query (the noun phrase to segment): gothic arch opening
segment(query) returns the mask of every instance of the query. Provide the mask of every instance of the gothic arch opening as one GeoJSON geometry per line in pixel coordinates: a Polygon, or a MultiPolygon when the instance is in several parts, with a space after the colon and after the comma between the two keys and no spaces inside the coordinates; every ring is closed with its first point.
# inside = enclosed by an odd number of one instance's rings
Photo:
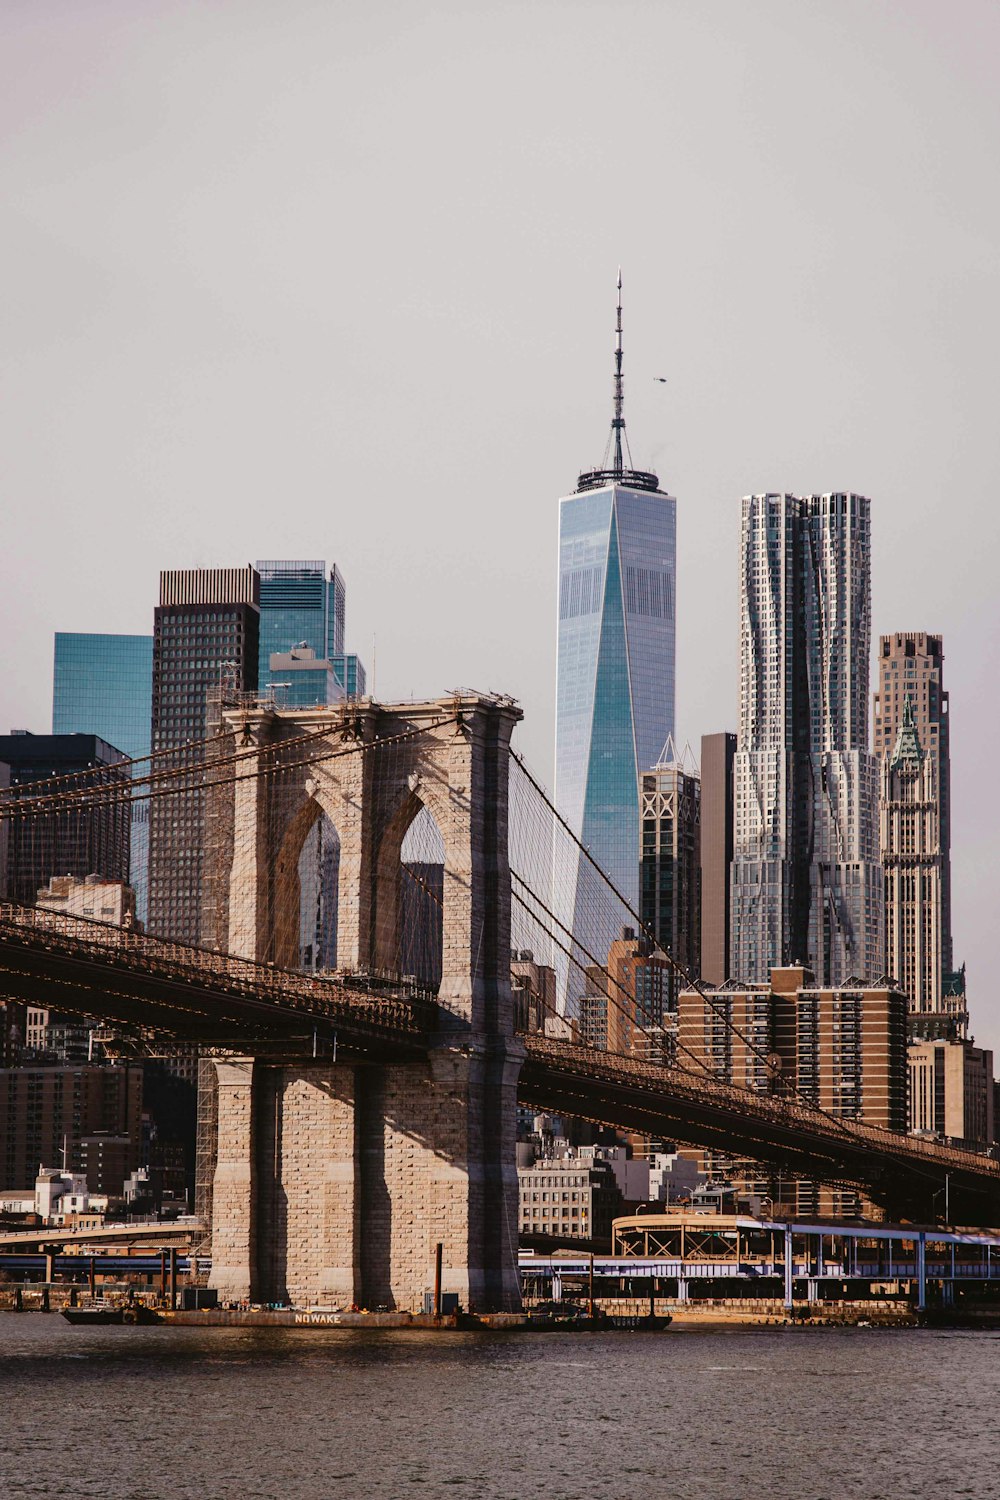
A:
{"type": "Polygon", "coordinates": [[[422,806],[408,829],[401,848],[400,861],[402,874],[401,887],[400,954],[403,973],[415,975],[422,983],[435,988],[440,984],[442,967],[445,844],[435,818],[426,806],[422,806]]]}
{"type": "Polygon", "coordinates": [[[327,813],[322,809],[305,838],[298,864],[300,900],[299,967],[314,972],[336,969],[337,965],[337,944],[339,877],[341,843],[337,829],[327,813]]]}
{"type": "Polygon", "coordinates": [[[436,990],[440,984],[442,972],[445,845],[440,828],[431,810],[414,793],[386,829],[379,853],[376,928],[377,965],[382,970],[416,979],[421,985],[436,990]]]}
{"type": "Polygon", "coordinates": [[[274,891],[274,959],[280,966],[317,972],[338,967],[338,918],[341,842],[336,826],[319,801],[311,797],[289,825],[275,866],[274,891]]]}

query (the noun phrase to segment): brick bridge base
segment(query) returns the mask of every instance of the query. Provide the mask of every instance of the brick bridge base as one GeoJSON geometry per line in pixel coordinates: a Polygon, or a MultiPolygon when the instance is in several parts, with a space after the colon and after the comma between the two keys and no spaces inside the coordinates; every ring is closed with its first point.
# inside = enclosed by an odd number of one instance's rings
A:
{"type": "Polygon", "coordinates": [[[522,1052],[514,1037],[510,977],[510,877],[507,842],[509,743],[521,710],[509,699],[459,693],[423,704],[381,705],[370,700],[324,709],[239,708],[224,713],[224,729],[243,758],[241,778],[210,789],[211,877],[205,884],[204,929],[219,949],[263,962],[295,965],[299,930],[298,861],[307,831],[324,810],[337,828],[341,843],[338,885],[338,968],[356,972],[398,972],[401,952],[401,853],[405,834],[423,808],[433,814],[444,845],[439,1039],[418,1063],[353,1066],[314,1062],[285,1066],[247,1058],[216,1062],[218,1089],[217,1153],[211,1197],[213,1284],[224,1298],[419,1309],[433,1282],[435,1246],[443,1244],[443,1286],[471,1310],[516,1307],[518,1206],[515,1154],[516,1084],[522,1052]],[[303,735],[310,745],[310,764],[302,765],[303,735]]]}
{"type": "Polygon", "coordinates": [[[247,1058],[218,1062],[218,1154],[214,1186],[212,1284],[223,1299],[419,1310],[434,1283],[435,1245],[443,1244],[443,1291],[457,1293],[463,1309],[510,1309],[519,1305],[517,1274],[518,1199],[514,1130],[519,1050],[513,1042],[502,1048],[440,1047],[422,1062],[381,1068],[315,1064],[279,1066],[247,1058]]]}

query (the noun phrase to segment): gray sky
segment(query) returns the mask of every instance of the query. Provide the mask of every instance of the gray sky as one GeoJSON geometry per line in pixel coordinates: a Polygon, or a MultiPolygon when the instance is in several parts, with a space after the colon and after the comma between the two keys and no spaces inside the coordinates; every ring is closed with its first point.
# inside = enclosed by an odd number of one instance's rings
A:
{"type": "Polygon", "coordinates": [[[3,538],[0,727],[49,728],[54,630],[149,631],[159,569],[314,555],[339,562],[348,582],[348,641],[370,664],[376,632],[378,696],[431,695],[459,684],[510,690],[524,702],[523,748],[551,782],[557,499],[603,451],[609,414],[614,273],[625,277],[626,412],[633,456],[678,497],[678,734],[683,739],[736,724],[738,498],[755,489],[858,490],[873,498],[873,629],[943,631],[953,712],[955,956],[968,959],[974,1031],[1000,1048],[1000,997],[996,989],[998,607],[997,289],[1000,8],[993,3],[763,0],[507,3],[189,3],[5,0],[0,10],[3,538]]]}

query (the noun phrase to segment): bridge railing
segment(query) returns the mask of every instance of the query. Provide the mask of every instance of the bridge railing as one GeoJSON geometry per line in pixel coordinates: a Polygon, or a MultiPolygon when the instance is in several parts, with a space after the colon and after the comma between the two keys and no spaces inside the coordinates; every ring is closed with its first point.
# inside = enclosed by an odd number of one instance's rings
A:
{"type": "Polygon", "coordinates": [[[28,944],[62,951],[95,952],[127,969],[159,973],[175,981],[180,977],[249,999],[265,1000],[318,1014],[358,1014],[359,1008],[397,1028],[417,1033],[432,1027],[438,1011],[431,992],[410,981],[377,975],[351,974],[318,977],[243,958],[176,943],[97,920],[4,901],[0,905],[0,927],[10,937],[28,944]]]}
{"type": "Polygon", "coordinates": [[[702,1078],[684,1069],[653,1063],[632,1055],[605,1052],[595,1048],[579,1046],[529,1033],[523,1037],[529,1057],[565,1070],[570,1065],[585,1076],[610,1079],[625,1086],[639,1083],[699,1102],[714,1101],[742,1114],[779,1125],[796,1124],[814,1137],[821,1135],[841,1145],[849,1141],[867,1149],[894,1155],[904,1152],[910,1159],[921,1157],[938,1169],[986,1174],[1000,1179],[1000,1163],[987,1156],[853,1120],[839,1120],[792,1100],[744,1089],[707,1075],[702,1078]]]}

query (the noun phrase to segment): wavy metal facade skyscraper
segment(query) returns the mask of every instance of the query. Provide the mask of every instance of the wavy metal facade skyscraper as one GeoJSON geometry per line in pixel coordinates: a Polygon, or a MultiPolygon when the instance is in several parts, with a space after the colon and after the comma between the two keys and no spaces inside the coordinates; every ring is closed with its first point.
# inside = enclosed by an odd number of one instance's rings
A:
{"type": "Polygon", "coordinates": [[[771,966],[803,964],[813,971],[820,986],[840,985],[853,976],[872,981],[884,970],[884,905],[878,834],[878,775],[876,758],[868,751],[868,694],[870,642],[870,502],[862,496],[839,493],[802,498],[775,494],[747,496],[742,505],[740,725],[735,763],[735,823],[732,892],[732,976],[744,981],[767,982],[771,966]]]}
{"type": "MultiPolygon", "coordinates": [[[[655,764],[674,725],[676,544],[676,500],[660,490],[656,474],[631,468],[623,411],[621,280],[619,273],[612,424],[602,467],[580,474],[575,492],[560,501],[555,791],[560,811],[592,856],[637,911],[639,901],[639,777],[655,764]]],[[[607,930],[590,865],[582,855],[558,901],[580,947],[579,962],[604,961],[618,930],[607,930]]]]}

